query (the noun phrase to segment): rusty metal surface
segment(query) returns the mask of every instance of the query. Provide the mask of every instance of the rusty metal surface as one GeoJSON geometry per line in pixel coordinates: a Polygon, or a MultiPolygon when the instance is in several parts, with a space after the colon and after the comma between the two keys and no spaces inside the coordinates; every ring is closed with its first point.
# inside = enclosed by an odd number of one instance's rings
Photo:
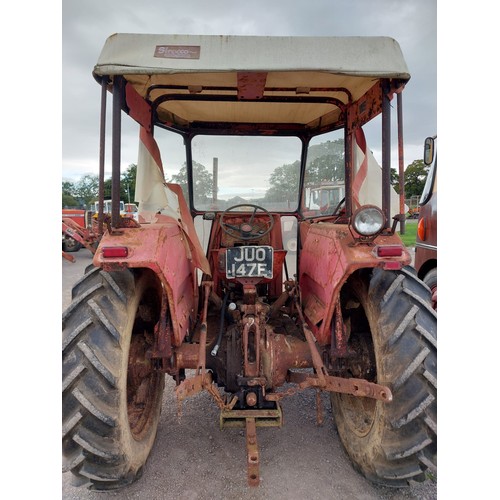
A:
{"type": "Polygon", "coordinates": [[[347,355],[348,335],[347,330],[343,321],[341,308],[340,297],[337,297],[336,308],[335,306],[334,329],[334,334],[332,337],[332,342],[330,350],[330,354],[332,358],[339,357],[344,357],[347,355]]]}
{"type": "Polygon", "coordinates": [[[265,72],[238,72],[237,76],[238,90],[238,100],[255,99],[260,99],[263,97],[266,83],[267,73],[265,72]]]}
{"type": "Polygon", "coordinates": [[[201,374],[188,378],[183,381],[176,387],[175,391],[177,398],[178,402],[182,402],[182,401],[199,393],[205,389],[206,385],[212,382],[212,378],[210,373],[208,373],[203,376],[201,374]]]}
{"type": "Polygon", "coordinates": [[[297,369],[312,368],[312,363],[311,352],[307,343],[297,337],[289,335],[276,334],[268,327],[266,330],[266,336],[262,350],[262,371],[266,378],[270,387],[280,387],[285,383],[289,369],[297,369]]]}
{"type": "Polygon", "coordinates": [[[162,292],[162,300],[159,320],[154,329],[155,342],[154,347],[149,349],[146,354],[148,359],[159,358],[162,360],[163,368],[168,371],[170,365],[172,354],[172,331],[170,321],[168,305],[168,297],[164,290],[162,292]]]}
{"type": "Polygon", "coordinates": [[[305,311],[309,326],[315,337],[322,346],[330,343],[331,321],[334,315],[338,294],[342,285],[355,270],[362,268],[368,268],[381,267],[385,269],[400,269],[411,262],[411,257],[405,247],[402,256],[386,258],[376,257],[373,253],[374,245],[401,245],[401,238],[396,234],[382,234],[376,237],[373,244],[361,244],[355,245],[355,240],[347,225],[324,222],[312,224],[301,223],[301,227],[303,246],[299,264],[298,279],[300,285],[302,301],[306,307],[305,311]],[[318,314],[314,312],[319,304],[325,304],[322,314],[323,320],[318,326],[318,314]],[[317,262],[323,262],[320,267],[317,262]]]}
{"type": "Polygon", "coordinates": [[[173,354],[175,359],[174,364],[176,368],[180,370],[185,369],[196,369],[198,365],[199,348],[197,344],[184,343],[175,349],[173,354]]]}
{"type": "Polygon", "coordinates": [[[289,377],[290,382],[298,384],[301,390],[312,386],[330,392],[337,392],[362,397],[368,397],[386,402],[390,402],[393,398],[392,393],[389,387],[367,381],[363,379],[338,377],[327,375],[323,380],[315,375],[295,372],[292,372],[289,377]]]}
{"type": "MultiPolygon", "coordinates": [[[[405,214],[404,204],[404,197],[405,193],[404,184],[404,151],[403,128],[403,109],[402,92],[397,92],[397,117],[398,139],[398,163],[399,185],[399,210],[400,214],[405,214]]],[[[405,234],[405,217],[403,216],[400,223],[401,234],[405,234]]]]}
{"type": "Polygon", "coordinates": [[[67,235],[72,238],[76,241],[80,243],[93,253],[95,253],[95,247],[94,245],[97,241],[97,236],[90,230],[84,227],[80,224],[69,218],[63,216],[62,221],[62,233],[67,235]]]}
{"type": "MultiPolygon", "coordinates": [[[[305,145],[314,134],[345,127],[346,187],[346,212],[349,217],[352,211],[353,139],[355,130],[382,112],[382,205],[388,225],[390,209],[390,101],[393,92],[404,87],[404,81],[372,78],[356,85],[356,103],[347,89],[348,104],[333,96],[310,95],[311,87],[303,84],[283,88],[284,95],[265,95],[267,73],[232,70],[231,80],[237,75],[237,85],[228,92],[225,85],[207,95],[208,87],[197,84],[172,87],[166,82],[153,82],[155,95],[140,82],[134,82],[148,93],[146,116],[140,113],[146,102],[139,94],[125,105],[125,78],[117,73],[113,79],[112,137],[112,216],[102,245],[123,246],[127,250],[125,258],[106,258],[98,251],[93,263],[105,270],[148,267],[158,276],[163,292],[160,320],[155,330],[155,351],[142,335],[135,335],[130,349],[127,388],[133,390],[138,409],[148,396],[141,391],[142,382],[153,374],[163,376],[162,370],[176,377],[176,393],[178,404],[207,390],[221,411],[221,427],[244,427],[246,431],[247,479],[250,487],[260,484],[260,456],[257,441],[257,427],[281,426],[282,416],[278,401],[299,391],[314,389],[316,396],[316,420],[323,423],[322,392],[336,392],[391,402],[391,388],[362,379],[331,376],[327,369],[328,357],[347,357],[348,334],[342,318],[339,290],[351,273],[362,268],[400,269],[411,261],[409,254],[387,258],[378,257],[373,251],[374,244],[387,245],[400,243],[398,236],[386,234],[378,237],[375,242],[355,238],[348,226],[323,222],[303,226],[297,285],[282,295],[273,309],[272,301],[282,293],[282,268],[286,253],[279,245],[283,244],[281,226],[272,232],[275,214],[268,223],[253,214],[247,224],[221,237],[222,216],[216,217],[208,248],[214,267],[203,270],[195,261],[206,256],[191,252],[196,236],[176,221],[163,219],[146,227],[119,219],[121,116],[123,110],[143,125],[160,122],[163,127],[185,131],[188,184],[193,185],[191,142],[193,135],[204,130],[228,132],[295,133],[305,145]],[[228,110],[251,109],[245,101],[260,101],[252,109],[286,109],[283,105],[295,103],[306,111],[315,104],[328,111],[302,121],[290,115],[286,121],[265,117],[270,123],[263,124],[236,116],[231,120],[198,121],[198,127],[191,128],[188,121],[178,127],[169,100],[182,107],[185,102],[207,104],[206,108],[217,109],[216,103],[228,110]],[[251,236],[253,222],[263,229],[266,241],[275,251],[273,280],[245,279],[230,281],[224,271],[225,251],[251,236]],[[212,368],[218,364],[206,355],[215,332],[210,321],[210,296],[213,291],[217,307],[222,309],[220,335],[226,333],[218,362],[222,367],[222,376],[212,368]],[[235,300],[239,309],[230,328],[224,329],[226,297],[221,301],[221,291],[234,285],[241,287],[235,300]],[[287,330],[284,325],[273,325],[270,320],[281,314],[289,317],[299,332],[298,336],[276,333],[287,330]],[[198,268],[206,275],[214,272],[213,282],[203,282],[204,302],[199,308],[198,268]],[[227,379],[235,381],[237,395],[222,397],[215,380],[227,389],[227,379]],[[286,382],[296,385],[280,393],[273,392],[286,382]],[[293,368],[314,368],[314,372],[293,372],[293,368]],[[195,374],[184,379],[186,367],[194,369],[195,374]],[[293,303],[285,315],[286,304],[291,297],[293,303]],[[155,110],[149,117],[151,101],[155,110]]],[[[104,116],[101,122],[101,159],[104,155],[104,116]]],[[[99,201],[102,207],[103,164],[101,160],[99,201]]],[[[104,75],[101,90],[105,95],[108,81],[104,75]]],[[[302,168],[308,155],[302,150],[302,168]]],[[[103,217],[99,221],[99,233],[103,232],[103,217]]],[[[101,112],[105,115],[105,100],[103,95],[101,112]]],[[[190,188],[190,204],[193,208],[193,192],[190,188]]],[[[338,84],[347,78],[344,70],[338,84]]],[[[304,179],[303,169],[300,174],[301,184],[304,179]]]]}
{"type": "Polygon", "coordinates": [[[259,375],[260,367],[260,323],[258,317],[250,316],[243,319],[244,326],[243,331],[243,346],[244,358],[243,375],[246,377],[254,377],[259,375]]]}
{"type": "Polygon", "coordinates": [[[381,80],[382,88],[382,173],[382,210],[385,214],[386,226],[384,227],[389,227],[391,218],[391,198],[390,194],[391,184],[390,178],[391,162],[391,122],[390,85],[390,81],[385,79],[381,80]]]}
{"type": "Polygon", "coordinates": [[[66,252],[62,251],[62,257],[72,263],[76,262],[76,259],[71,255],[66,252]]]}
{"type": "Polygon", "coordinates": [[[128,256],[124,258],[104,258],[98,248],[94,260],[94,265],[107,269],[112,269],[115,264],[131,268],[148,268],[154,271],[162,282],[164,286],[169,299],[170,314],[173,319],[172,324],[173,334],[172,345],[177,346],[181,344],[187,333],[190,322],[194,323],[197,298],[197,293],[194,286],[195,266],[194,262],[186,257],[186,236],[174,220],[160,224],[151,224],[146,227],[130,228],[111,234],[107,232],[103,235],[100,246],[125,246],[128,250],[128,256]]]}
{"type": "Polygon", "coordinates": [[[207,323],[208,305],[210,294],[211,289],[213,285],[213,282],[207,282],[203,282],[204,294],[204,301],[200,332],[199,349],[197,370],[196,371],[196,375],[201,375],[203,381],[206,373],[207,329],[207,323]]]}
{"type": "Polygon", "coordinates": [[[302,323],[303,331],[305,335],[309,349],[310,349],[313,365],[315,369],[316,373],[321,385],[325,385],[325,377],[327,374],[326,368],[323,363],[320,352],[318,351],[315,338],[308,326],[301,311],[300,305],[296,308],[302,323]]]}
{"type": "Polygon", "coordinates": [[[107,86],[109,82],[108,77],[103,77],[101,84],[101,97],[99,145],[99,176],[98,199],[98,221],[97,234],[102,235],[104,231],[103,219],[104,217],[104,190],[105,168],[105,155],[106,133],[106,117],[107,95],[107,86]]]}
{"type": "Polygon", "coordinates": [[[227,408],[222,410],[220,416],[220,429],[231,428],[244,428],[246,419],[249,418],[253,418],[256,423],[256,427],[281,427],[283,424],[283,417],[281,408],[277,402],[275,409],[254,409],[240,410],[227,408]]]}
{"type": "MultiPolygon", "coordinates": [[[[285,358],[287,357],[291,360],[305,358],[303,354],[297,355],[298,352],[303,352],[304,345],[308,351],[307,343],[303,342],[296,338],[288,346],[287,343],[291,340],[285,335],[281,335],[275,334],[271,331],[266,331],[266,339],[262,339],[263,343],[268,337],[271,338],[274,334],[273,346],[274,354],[282,354],[285,358]],[[288,350],[287,354],[281,353],[281,349],[288,350]],[[296,345],[292,343],[296,341],[296,345]]],[[[304,396],[300,397],[310,398],[306,394],[307,392],[311,393],[310,403],[308,407],[311,409],[314,407],[314,401],[316,398],[316,418],[320,423],[325,415],[322,407],[321,400],[325,401],[324,390],[319,391],[317,387],[313,385],[318,383],[317,379],[312,381],[311,385],[305,386],[303,389],[298,385],[306,381],[305,376],[294,375],[288,380],[292,383],[297,384],[297,390],[288,393],[288,395],[292,396],[298,392],[304,390],[304,396]],[[306,391],[307,389],[313,389],[313,391],[306,391]],[[315,393],[316,397],[315,399],[313,392],[315,393]]],[[[199,352],[199,348],[198,344],[182,344],[181,346],[175,349],[174,355],[178,357],[184,363],[194,369],[196,369],[199,352]]],[[[198,379],[189,381],[180,391],[183,395],[183,397],[188,397],[193,396],[205,389],[213,396],[213,392],[217,391],[217,387],[212,384],[203,387],[201,377],[198,379]]],[[[271,420],[274,418],[277,422],[281,417],[276,413],[270,412],[267,410],[262,412],[262,418],[256,418],[255,420],[256,428],[265,426],[266,420],[271,420]]],[[[266,459],[273,461],[273,444],[276,437],[273,433],[273,438],[269,438],[262,436],[259,440],[264,438],[265,450],[261,448],[260,452],[265,452],[265,457],[270,457],[266,459]]],[[[235,428],[234,421],[238,420],[243,421],[243,425],[239,424],[239,428],[245,428],[248,414],[242,413],[238,414],[238,410],[234,410],[233,415],[239,419],[232,419],[235,428]]],[[[206,406],[203,411],[209,413],[217,410],[210,409],[214,406],[212,401],[208,400],[209,402],[206,406]]],[[[293,418],[293,408],[288,414],[287,412],[287,427],[290,423],[289,418],[293,418]]],[[[332,380],[327,377],[327,387],[335,388],[332,380]]],[[[187,419],[188,423],[190,416],[188,411],[188,414],[183,416],[183,422],[187,419]]],[[[357,395],[361,395],[361,391],[367,387],[360,387],[357,395]]],[[[226,427],[232,427],[228,419],[226,419],[226,427]]],[[[190,406],[190,411],[193,411],[193,408],[197,408],[197,404],[190,406]]],[[[303,418],[304,412],[304,408],[298,413],[303,418]]],[[[229,412],[223,411],[220,412],[221,415],[225,414],[227,416],[229,412]]],[[[303,430],[303,422],[301,421],[299,430],[303,430]]],[[[200,398],[199,402],[207,401],[207,399],[200,398]]],[[[225,400],[222,404],[226,404],[228,409],[230,407],[225,400]]],[[[236,481],[242,481],[242,479],[239,475],[236,481]]],[[[346,384],[346,389],[352,390],[354,387],[349,388],[346,384]]],[[[137,491],[138,491],[144,487],[142,484],[137,491]]],[[[219,402],[216,406],[223,407],[219,402]]],[[[285,366],[289,361],[283,361],[285,366]]],[[[268,468],[266,464],[266,475],[268,468]]],[[[298,432],[295,427],[294,432],[298,432]]],[[[164,468],[164,463],[160,465],[164,468]]],[[[269,483],[265,486],[269,488],[269,483]]],[[[309,354],[309,363],[311,363],[310,358],[309,354]]],[[[351,384],[356,380],[349,382],[351,384]]],[[[293,403],[288,403],[289,405],[293,405],[293,403]]],[[[260,486],[262,487],[262,482],[260,482],[260,486]]],[[[209,382],[205,379],[205,383],[209,382]]],[[[290,439],[294,439],[292,435],[290,439]]],[[[239,473],[236,470],[236,475],[239,473]]],[[[243,463],[238,466],[241,467],[243,463]]],[[[259,465],[260,463],[260,457],[259,458],[259,465]]],[[[297,401],[303,401],[301,399],[297,401]]],[[[246,481],[248,485],[248,480],[246,481]]]]}
{"type": "Polygon", "coordinates": [[[260,482],[259,467],[259,452],[257,442],[256,424],[255,419],[256,418],[248,417],[246,419],[246,435],[247,457],[247,474],[249,486],[254,487],[258,486],[260,482]]]}

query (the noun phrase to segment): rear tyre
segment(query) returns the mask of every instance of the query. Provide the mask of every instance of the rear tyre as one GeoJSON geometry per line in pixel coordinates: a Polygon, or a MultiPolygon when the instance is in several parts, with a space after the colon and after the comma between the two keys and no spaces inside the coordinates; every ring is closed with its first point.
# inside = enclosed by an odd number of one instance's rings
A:
{"type": "Polygon", "coordinates": [[[153,332],[160,313],[160,294],[154,275],[149,272],[135,274],[128,270],[119,272],[106,272],[90,267],[86,275],[74,286],[72,303],[63,316],[63,471],[72,471],[74,484],[86,484],[90,489],[105,490],[117,488],[128,484],[139,478],[155,440],[161,407],[164,384],[164,374],[155,370],[145,354],[153,342],[153,332]]]}
{"type": "Polygon", "coordinates": [[[429,271],[423,278],[424,283],[430,288],[432,295],[432,305],[435,310],[437,310],[437,267],[429,271]]]}
{"type": "Polygon", "coordinates": [[[376,269],[358,273],[351,278],[342,290],[342,298],[344,321],[350,330],[349,347],[360,355],[348,363],[348,376],[363,378],[390,387],[393,394],[393,401],[389,403],[337,393],[331,394],[333,412],[341,441],[356,469],[372,481],[385,486],[400,487],[409,485],[411,481],[423,482],[428,470],[435,473],[437,437],[436,416],[437,378],[436,353],[436,315],[431,306],[429,289],[408,269],[394,272],[376,269]]]}

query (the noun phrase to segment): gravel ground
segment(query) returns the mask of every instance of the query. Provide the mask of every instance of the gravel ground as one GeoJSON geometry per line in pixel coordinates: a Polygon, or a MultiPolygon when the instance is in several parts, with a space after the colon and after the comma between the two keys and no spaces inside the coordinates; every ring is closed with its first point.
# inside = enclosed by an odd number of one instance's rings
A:
{"type": "MultiPolygon", "coordinates": [[[[62,474],[62,499],[104,499],[108,498],[162,500],[168,499],[183,500],[237,499],[254,500],[270,499],[303,500],[341,499],[346,500],[404,499],[437,500],[437,480],[432,478],[404,489],[390,489],[374,485],[355,471],[341,445],[333,421],[327,394],[322,395],[325,417],[323,425],[317,425],[314,391],[304,391],[282,401],[284,424],[282,428],[258,429],[257,436],[260,455],[260,487],[252,488],[247,487],[245,433],[239,429],[219,430],[219,410],[207,392],[184,401],[180,418],[173,392],[174,386],[172,379],[167,377],[162,413],[155,445],[140,480],[128,487],[114,492],[98,493],[71,486],[71,473],[62,474]]],[[[91,253],[84,249],[75,254],[76,262],[71,263],[63,259],[62,266],[63,285],[62,292],[63,309],[69,305],[72,285],[82,274],[84,269],[91,261],[91,253]]]]}

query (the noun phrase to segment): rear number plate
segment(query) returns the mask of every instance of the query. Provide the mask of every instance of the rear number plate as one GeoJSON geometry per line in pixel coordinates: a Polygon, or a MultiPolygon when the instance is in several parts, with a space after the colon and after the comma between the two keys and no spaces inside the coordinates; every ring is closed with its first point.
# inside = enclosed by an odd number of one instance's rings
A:
{"type": "Polygon", "coordinates": [[[240,247],[232,247],[227,249],[226,256],[226,272],[227,278],[248,278],[261,277],[271,279],[273,276],[273,248],[270,246],[244,246],[240,247]]]}

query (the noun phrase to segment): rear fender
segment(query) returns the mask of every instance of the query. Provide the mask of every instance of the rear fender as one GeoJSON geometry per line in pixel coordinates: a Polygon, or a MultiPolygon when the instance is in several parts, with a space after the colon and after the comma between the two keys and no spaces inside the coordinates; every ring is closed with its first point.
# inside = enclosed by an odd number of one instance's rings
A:
{"type": "Polygon", "coordinates": [[[146,224],[136,228],[125,228],[114,230],[112,234],[105,232],[93,260],[94,265],[108,271],[114,271],[126,268],[149,268],[156,274],[163,285],[168,298],[173,330],[173,345],[177,346],[181,344],[188,332],[189,326],[195,322],[198,305],[198,293],[196,268],[192,252],[185,234],[176,222],[172,221],[159,224],[146,224]],[[102,249],[106,247],[120,247],[125,246],[128,251],[127,257],[113,258],[104,258],[102,249]]]}
{"type": "Polygon", "coordinates": [[[411,257],[397,234],[389,235],[380,235],[370,244],[361,244],[356,242],[347,225],[327,223],[316,223],[302,222],[308,226],[301,229],[301,233],[304,237],[299,262],[299,280],[302,303],[307,321],[316,338],[321,345],[327,345],[330,341],[330,329],[336,302],[342,286],[353,272],[359,269],[380,267],[387,269],[400,269],[411,262],[411,257]],[[401,256],[395,257],[377,257],[374,251],[377,245],[403,245],[403,252],[401,256]]]}

